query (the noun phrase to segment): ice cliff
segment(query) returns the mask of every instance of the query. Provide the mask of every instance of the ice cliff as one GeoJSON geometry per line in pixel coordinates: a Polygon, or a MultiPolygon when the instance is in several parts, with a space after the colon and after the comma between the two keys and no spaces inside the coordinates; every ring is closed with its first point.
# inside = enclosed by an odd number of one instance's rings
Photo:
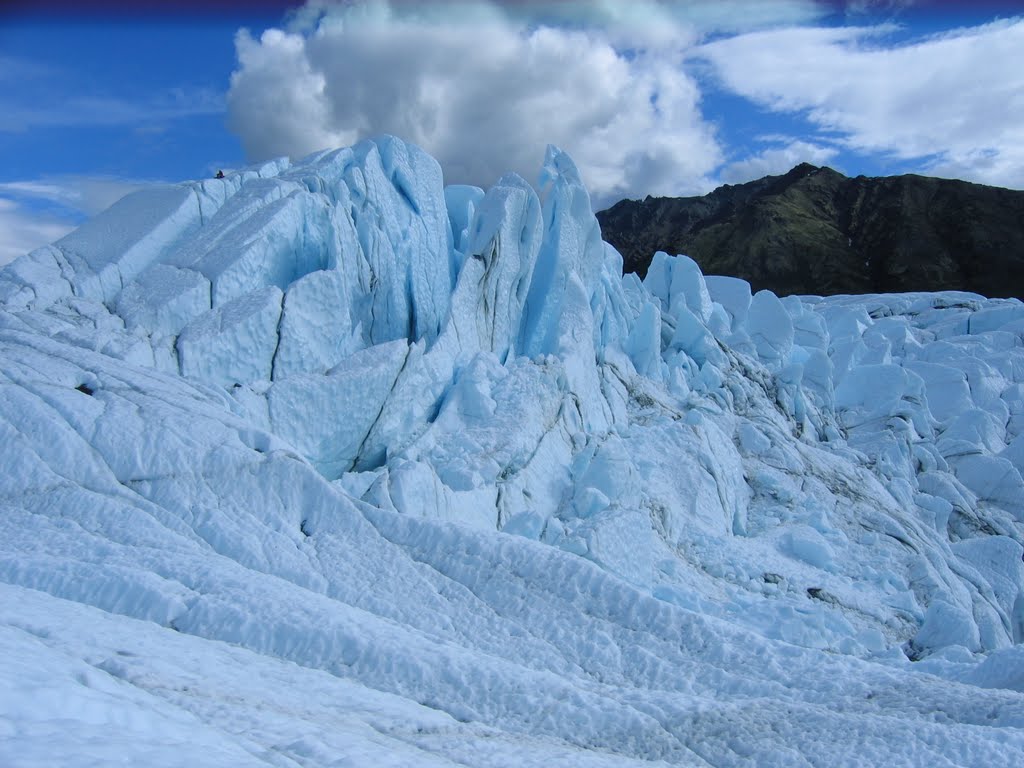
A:
{"type": "Polygon", "coordinates": [[[0,271],[0,504],[0,646],[9,660],[0,697],[0,763],[36,766],[56,749],[77,765],[104,764],[112,753],[174,766],[193,750],[199,765],[455,764],[769,764],[1020,765],[1024,755],[1024,384],[1024,304],[963,293],[781,298],[733,278],[704,276],[690,258],[657,253],[644,280],[621,274],[621,256],[604,242],[576,168],[565,153],[550,147],[537,188],[510,174],[488,190],[444,184],[438,163],[414,146],[386,137],[290,163],[282,160],[220,178],[147,190],[127,197],[54,245],[30,253],[0,271]]]}

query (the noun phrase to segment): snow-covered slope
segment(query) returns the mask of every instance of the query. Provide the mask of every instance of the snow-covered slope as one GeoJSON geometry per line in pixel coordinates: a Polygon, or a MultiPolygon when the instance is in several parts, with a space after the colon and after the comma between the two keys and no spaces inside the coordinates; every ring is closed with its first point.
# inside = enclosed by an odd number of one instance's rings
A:
{"type": "Polygon", "coordinates": [[[658,254],[642,284],[603,241],[572,160],[553,147],[544,162],[540,195],[512,174],[489,190],[444,186],[438,163],[413,146],[386,137],[345,149],[130,196],[56,244],[24,256],[0,272],[0,649],[0,764],[6,766],[144,764],[165,765],[1018,765],[1024,757],[1024,377],[1024,304],[963,293],[782,299],[732,278],[704,277],[691,259],[658,254]]]}

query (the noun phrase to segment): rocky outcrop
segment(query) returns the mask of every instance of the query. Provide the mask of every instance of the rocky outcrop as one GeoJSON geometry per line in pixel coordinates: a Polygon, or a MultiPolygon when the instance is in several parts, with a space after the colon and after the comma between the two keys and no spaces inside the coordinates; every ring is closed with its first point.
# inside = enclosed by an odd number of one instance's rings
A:
{"type": "Polygon", "coordinates": [[[737,276],[749,281],[754,290],[767,288],[781,295],[966,290],[992,297],[1024,297],[1024,192],[957,181],[911,175],[888,177],[847,177],[829,168],[802,164],[781,176],[770,176],[741,185],[726,185],[703,197],[627,199],[598,214],[604,238],[624,255],[624,270],[644,275],[654,252],[685,253],[697,261],[704,273],[737,276]]]}

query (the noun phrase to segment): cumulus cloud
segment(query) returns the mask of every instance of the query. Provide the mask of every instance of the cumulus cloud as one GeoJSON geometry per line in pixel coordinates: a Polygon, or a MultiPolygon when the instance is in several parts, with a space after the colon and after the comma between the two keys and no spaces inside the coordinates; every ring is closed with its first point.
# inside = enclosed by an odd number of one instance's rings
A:
{"type": "MultiPolygon", "coordinates": [[[[676,12],[680,6],[654,2],[589,4],[590,15],[575,20],[563,6],[561,20],[532,15],[525,8],[477,2],[430,4],[363,2],[339,6],[320,4],[308,7],[288,29],[269,29],[257,40],[244,30],[236,38],[238,61],[228,96],[229,121],[253,161],[281,154],[300,156],[326,146],[347,144],[374,134],[393,133],[420,145],[440,160],[448,182],[488,185],[510,169],[533,181],[547,143],[557,144],[573,156],[598,204],[627,195],[686,194],[706,191],[723,154],[713,127],[700,114],[700,87],[682,68],[683,51],[696,43],[699,27],[676,12]]],[[[807,3],[775,3],[790,11],[807,3]]]]}
{"type": "Polygon", "coordinates": [[[740,183],[765,176],[783,174],[802,162],[806,162],[815,165],[825,165],[839,154],[839,150],[834,146],[823,145],[785,137],[770,140],[776,146],[771,146],[753,155],[726,165],[720,172],[721,179],[726,183],[740,183]]]}
{"type": "Polygon", "coordinates": [[[851,151],[917,161],[922,171],[1024,189],[1024,19],[1011,19],[906,43],[885,45],[891,27],[778,29],[743,34],[705,44],[694,53],[711,62],[724,87],[770,110],[802,115],[824,136],[831,137],[851,151]]]}

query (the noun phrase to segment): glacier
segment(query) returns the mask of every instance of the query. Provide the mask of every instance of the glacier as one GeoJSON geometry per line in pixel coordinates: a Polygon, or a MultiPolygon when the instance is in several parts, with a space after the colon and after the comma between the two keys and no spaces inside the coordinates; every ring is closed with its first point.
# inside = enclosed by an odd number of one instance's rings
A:
{"type": "Polygon", "coordinates": [[[645,280],[621,274],[622,258],[603,239],[573,160],[549,147],[536,188],[512,173],[488,189],[445,185],[439,164],[416,146],[384,136],[296,161],[276,160],[225,177],[137,191],[62,239],[0,269],[0,504],[0,764],[7,766],[144,764],[157,766],[856,765],[1020,766],[1024,752],[1024,303],[963,293],[781,298],[734,278],[704,275],[689,257],[657,253],[645,280]]]}

